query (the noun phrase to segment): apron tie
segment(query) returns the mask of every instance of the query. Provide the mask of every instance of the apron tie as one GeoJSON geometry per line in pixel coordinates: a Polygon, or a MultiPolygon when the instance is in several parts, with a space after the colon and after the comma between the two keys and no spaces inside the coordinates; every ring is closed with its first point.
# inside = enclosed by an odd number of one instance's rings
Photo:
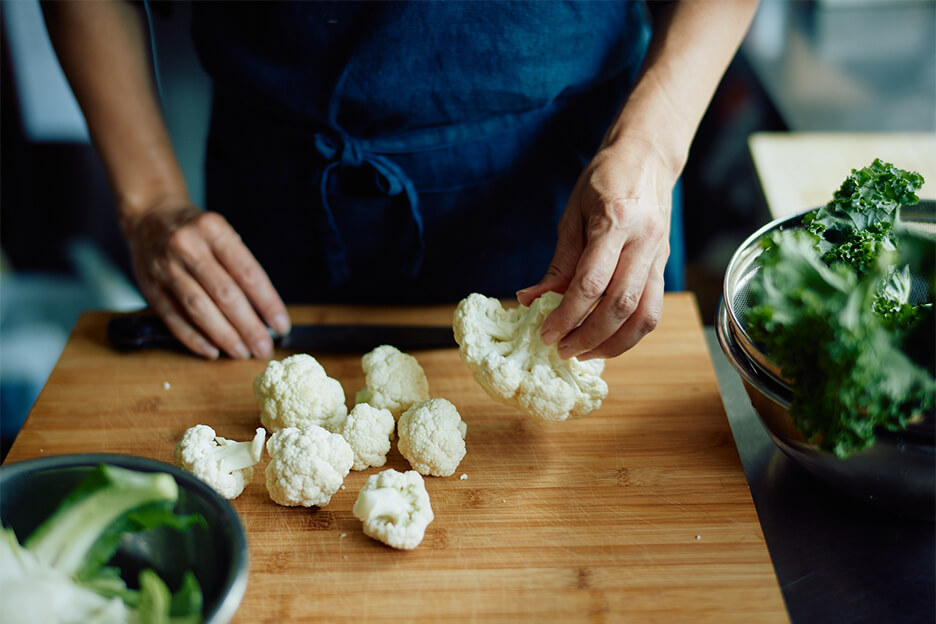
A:
{"type": "Polygon", "coordinates": [[[328,200],[328,179],[335,167],[359,167],[367,165],[374,171],[375,186],[380,193],[388,197],[396,196],[405,193],[415,232],[416,248],[411,255],[409,273],[414,277],[419,273],[424,255],[423,221],[418,204],[418,195],[414,184],[407,174],[396,163],[382,155],[367,151],[359,140],[342,134],[337,141],[332,137],[318,132],[313,139],[317,152],[329,163],[320,173],[319,188],[321,201],[330,235],[325,244],[326,259],[335,284],[350,280],[350,268],[344,243],[328,200]]]}

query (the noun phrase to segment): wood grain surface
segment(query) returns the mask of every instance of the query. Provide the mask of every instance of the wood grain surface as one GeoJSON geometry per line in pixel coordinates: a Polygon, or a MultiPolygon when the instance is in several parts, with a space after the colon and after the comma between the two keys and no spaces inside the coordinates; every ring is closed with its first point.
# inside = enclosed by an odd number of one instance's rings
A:
{"type": "MultiPolygon", "coordinates": [[[[788,618],[722,404],[692,295],[667,294],[662,325],[631,351],[608,362],[605,375],[611,393],[600,410],[580,420],[548,425],[491,401],[475,383],[454,349],[414,353],[428,374],[431,394],[454,402],[468,426],[467,455],[452,478],[425,478],[436,516],[418,550],[395,551],[366,537],[351,510],[358,491],[374,469],[350,474],[327,508],[277,507],[266,494],[262,469],[234,504],[247,529],[252,558],[249,586],[234,622],[346,621],[774,622],[788,618]]],[[[208,423],[223,437],[247,440],[260,422],[251,384],[267,363],[258,360],[209,362],[174,352],[114,353],[105,342],[106,313],[86,313],[81,319],[6,461],[77,452],[129,453],[171,462],[174,446],[188,426],[208,423]]],[[[451,306],[424,308],[293,307],[293,321],[451,323],[451,306]]],[[[350,400],[363,383],[359,356],[319,356],[328,373],[341,381],[350,400]]],[[[386,467],[409,469],[394,446],[386,467]]]]}
{"type": "Polygon", "coordinates": [[[919,194],[922,199],[936,199],[936,133],[841,133],[819,132],[759,132],[751,135],[748,142],[757,173],[772,217],[779,218],[826,204],[853,169],[859,169],[870,165],[877,157],[902,169],[919,172],[927,180],[919,194]]]}

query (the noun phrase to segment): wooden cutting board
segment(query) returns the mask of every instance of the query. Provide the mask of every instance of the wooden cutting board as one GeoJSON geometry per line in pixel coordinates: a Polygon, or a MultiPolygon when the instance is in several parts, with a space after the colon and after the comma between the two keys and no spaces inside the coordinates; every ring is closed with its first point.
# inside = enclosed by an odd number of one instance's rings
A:
{"type": "Polygon", "coordinates": [[[859,169],[870,165],[877,157],[902,169],[919,172],[926,181],[918,195],[924,199],[936,199],[936,133],[841,133],[819,132],[760,132],[751,134],[748,141],[757,173],[772,217],[779,218],[826,204],[853,169],[859,169]]]}
{"type": "MultiPolygon", "coordinates": [[[[366,537],[351,511],[359,488],[376,469],[351,473],[325,509],[277,507],[267,496],[261,469],[234,504],[247,529],[252,555],[249,587],[234,622],[350,621],[775,622],[788,618],[716,384],[694,298],[688,294],[668,294],[661,326],[631,351],[608,362],[605,375],[611,391],[601,410],[581,420],[544,424],[494,402],[476,385],[454,349],[415,353],[430,379],[431,394],[454,402],[468,426],[467,455],[453,477],[425,479],[436,517],[418,550],[398,552],[366,537]]],[[[260,422],[251,384],[267,363],[255,360],[210,362],[172,352],[114,353],[105,342],[106,313],[84,314],[7,459],[7,463],[39,456],[81,452],[129,453],[171,462],[175,444],[188,426],[207,423],[227,438],[248,439],[260,422]]],[[[352,307],[293,307],[293,321],[450,323],[452,308],[356,308],[352,307]]],[[[359,356],[320,356],[328,373],[342,382],[349,399],[364,384],[359,356]]],[[[409,468],[394,446],[386,467],[409,468]]]]}

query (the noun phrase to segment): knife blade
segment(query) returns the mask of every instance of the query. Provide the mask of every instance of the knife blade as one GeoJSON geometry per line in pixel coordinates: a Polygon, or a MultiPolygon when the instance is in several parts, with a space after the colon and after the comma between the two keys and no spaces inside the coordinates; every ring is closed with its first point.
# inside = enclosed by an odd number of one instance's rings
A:
{"type": "MultiPolygon", "coordinates": [[[[383,344],[392,345],[403,351],[456,347],[452,326],[380,324],[302,324],[293,326],[289,334],[283,335],[271,334],[275,347],[297,351],[343,353],[367,352],[383,344]]],[[[130,351],[148,348],[158,348],[187,351],[157,315],[128,315],[111,318],[107,324],[107,335],[109,343],[117,350],[130,351]]]]}

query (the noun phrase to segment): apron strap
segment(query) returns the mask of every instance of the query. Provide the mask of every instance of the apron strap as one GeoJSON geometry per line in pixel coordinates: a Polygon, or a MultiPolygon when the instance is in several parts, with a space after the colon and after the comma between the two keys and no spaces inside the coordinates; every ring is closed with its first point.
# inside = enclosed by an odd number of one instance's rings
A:
{"type": "Polygon", "coordinates": [[[337,141],[332,137],[318,132],[313,139],[317,151],[328,163],[321,173],[318,181],[320,197],[330,235],[325,244],[326,259],[335,284],[348,281],[351,273],[345,246],[328,200],[328,180],[335,167],[359,167],[366,165],[372,168],[375,174],[375,186],[380,193],[388,197],[405,194],[408,203],[417,245],[411,256],[409,270],[411,277],[418,275],[423,261],[425,246],[423,234],[423,221],[418,202],[418,194],[412,180],[397,164],[385,156],[366,150],[360,141],[343,134],[339,136],[337,141]]]}

